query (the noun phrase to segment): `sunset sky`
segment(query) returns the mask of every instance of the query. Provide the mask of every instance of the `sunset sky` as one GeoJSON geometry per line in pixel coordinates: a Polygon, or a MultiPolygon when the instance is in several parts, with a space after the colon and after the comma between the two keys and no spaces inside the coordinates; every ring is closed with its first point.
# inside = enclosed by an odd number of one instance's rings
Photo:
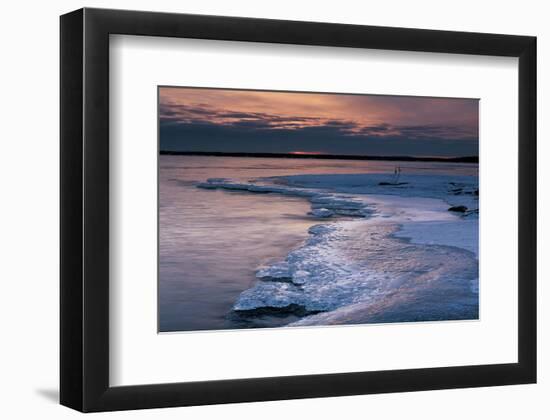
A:
{"type": "Polygon", "coordinates": [[[256,91],[217,89],[160,87],[159,91],[160,149],[166,151],[277,153],[315,153],[349,155],[422,156],[452,157],[453,156],[478,156],[478,100],[393,96],[328,94],[256,91]]]}

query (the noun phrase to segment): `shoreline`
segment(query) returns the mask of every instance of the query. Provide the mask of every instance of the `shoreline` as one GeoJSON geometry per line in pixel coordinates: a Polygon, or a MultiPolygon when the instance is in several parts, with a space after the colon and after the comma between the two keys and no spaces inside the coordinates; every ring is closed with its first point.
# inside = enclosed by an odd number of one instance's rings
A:
{"type": "MultiPolygon", "coordinates": [[[[395,191],[388,194],[372,193],[363,185],[361,191],[338,190],[342,180],[338,175],[308,176],[274,177],[286,180],[285,184],[267,184],[218,178],[196,185],[200,188],[229,190],[253,193],[272,193],[302,197],[311,203],[311,215],[318,215],[319,223],[309,229],[309,237],[300,247],[290,250],[286,258],[256,272],[257,283],[242,293],[232,309],[237,312],[253,314],[261,310],[284,311],[296,308],[307,313],[300,320],[286,325],[321,325],[334,322],[352,323],[370,323],[365,316],[365,312],[376,319],[394,319],[390,322],[411,322],[409,303],[400,298],[396,300],[394,282],[407,284],[405,295],[415,296],[429,303],[432,295],[446,289],[468,291],[469,298],[457,296],[457,302],[448,302],[452,306],[458,304],[457,312],[452,314],[446,306],[431,305],[429,311],[418,309],[417,316],[426,321],[441,319],[476,319],[478,284],[476,240],[477,218],[462,218],[447,211],[447,194],[420,181],[420,196],[395,191]],[[431,271],[435,271],[434,286],[416,285],[414,267],[430,259],[446,262],[443,269],[434,266],[419,277],[432,276],[431,271]],[[386,246],[393,248],[388,258],[372,257],[386,246]],[[341,250],[347,250],[350,242],[358,250],[356,254],[343,256],[341,250]],[[412,246],[417,257],[406,256],[399,257],[399,252],[410,252],[412,246]],[[371,268],[372,263],[384,266],[390,264],[385,270],[371,268]],[[456,231],[467,233],[457,240],[456,231]],[[411,245],[407,247],[396,245],[395,241],[411,245]],[[448,254],[460,256],[457,263],[448,254]],[[422,234],[417,238],[413,228],[411,234],[411,226],[422,234]],[[404,266],[400,271],[395,271],[395,264],[404,266]],[[361,267],[352,273],[349,269],[357,265],[361,267]],[[465,268],[467,272],[465,278],[460,274],[465,268]],[[348,287],[355,290],[350,296],[348,287]],[[385,304],[393,307],[384,310],[385,304]],[[402,262],[390,262],[396,258],[402,262]],[[390,227],[391,232],[382,233],[390,227]],[[460,271],[455,268],[462,263],[460,271]],[[353,217],[346,221],[343,217],[353,217]],[[372,240],[373,235],[379,238],[372,240]]],[[[375,180],[375,188],[379,191],[379,175],[360,175],[375,180]]],[[[462,200],[472,200],[471,196],[463,196],[462,200]]]]}

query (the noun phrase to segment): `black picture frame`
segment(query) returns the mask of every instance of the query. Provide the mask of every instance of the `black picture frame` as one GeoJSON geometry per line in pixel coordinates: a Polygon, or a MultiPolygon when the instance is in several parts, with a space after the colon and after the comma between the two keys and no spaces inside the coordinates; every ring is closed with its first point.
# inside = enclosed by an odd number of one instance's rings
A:
{"type": "Polygon", "coordinates": [[[60,404],[85,412],[304,398],[532,383],[536,382],[536,37],[274,20],[97,9],[84,8],[61,16],[60,46],[61,90],[60,151],[61,189],[60,364],[60,404]],[[110,387],[109,382],[109,34],[256,42],[514,57],[519,57],[518,140],[519,144],[518,363],[363,372],[110,387]]]}

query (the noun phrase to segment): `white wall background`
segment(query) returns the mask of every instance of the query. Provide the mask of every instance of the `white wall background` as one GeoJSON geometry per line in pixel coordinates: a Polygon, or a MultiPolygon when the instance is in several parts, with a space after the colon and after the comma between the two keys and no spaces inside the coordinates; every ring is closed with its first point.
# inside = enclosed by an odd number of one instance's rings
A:
{"type": "Polygon", "coordinates": [[[93,418],[169,419],[182,417],[204,419],[225,418],[276,419],[310,417],[319,419],[346,418],[397,418],[418,419],[513,418],[546,419],[550,417],[550,366],[545,356],[550,350],[550,304],[542,304],[550,298],[550,288],[546,281],[550,275],[550,218],[541,216],[550,212],[550,165],[544,166],[550,154],[547,138],[550,134],[550,127],[543,117],[550,112],[550,86],[546,75],[550,73],[550,29],[545,2],[532,0],[514,1],[472,1],[448,2],[421,0],[376,2],[341,0],[337,2],[285,0],[266,2],[250,0],[190,0],[179,2],[165,0],[147,1],[140,0],[80,1],[59,0],[54,3],[33,1],[10,2],[3,5],[1,24],[0,102],[2,119],[0,126],[0,183],[3,200],[0,206],[0,310],[1,314],[0,377],[0,416],[8,419],[31,418],[54,419],[76,418],[78,413],[58,405],[58,209],[58,128],[59,92],[58,15],[83,6],[149,10],[334,22],[534,35],[539,36],[539,216],[539,288],[539,383],[535,385],[500,387],[247,404],[242,404],[101,414],[93,418]]]}

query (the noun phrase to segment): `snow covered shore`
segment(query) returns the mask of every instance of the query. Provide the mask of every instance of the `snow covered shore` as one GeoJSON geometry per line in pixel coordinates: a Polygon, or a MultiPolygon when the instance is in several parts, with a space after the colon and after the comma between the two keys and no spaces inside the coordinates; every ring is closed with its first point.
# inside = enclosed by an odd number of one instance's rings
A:
{"type": "Polygon", "coordinates": [[[403,175],[396,184],[388,174],[326,174],[276,177],[242,181],[218,178],[199,184],[199,188],[292,195],[302,197],[311,203],[311,216],[319,218],[321,224],[311,227],[308,239],[298,248],[290,251],[285,260],[257,269],[257,284],[242,293],[234,306],[235,311],[252,313],[264,309],[286,311],[299,310],[307,315],[294,325],[317,325],[380,322],[396,322],[453,319],[476,319],[478,315],[478,246],[478,178],[469,176],[420,175],[403,175]],[[468,209],[463,213],[447,211],[452,206],[463,206],[468,209]]]}

